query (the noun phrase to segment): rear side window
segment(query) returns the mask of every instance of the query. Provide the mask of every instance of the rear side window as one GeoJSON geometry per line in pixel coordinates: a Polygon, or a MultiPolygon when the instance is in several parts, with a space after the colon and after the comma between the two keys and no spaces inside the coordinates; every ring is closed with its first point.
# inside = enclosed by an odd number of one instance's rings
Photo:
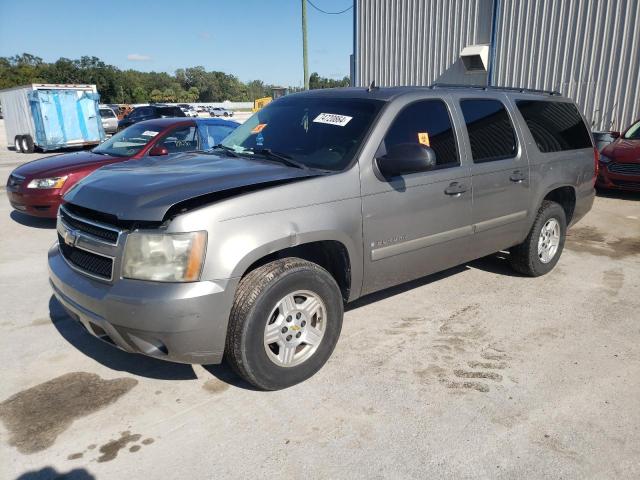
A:
{"type": "Polygon", "coordinates": [[[567,103],[531,100],[521,100],[516,102],[517,107],[524,119],[540,151],[546,153],[578,149],[591,148],[592,144],[588,131],[575,105],[571,103],[567,103]]]}
{"type": "Polygon", "coordinates": [[[100,113],[101,117],[106,118],[115,118],[115,116],[112,110],[110,109],[105,109],[100,109],[100,113]]]}
{"type": "Polygon", "coordinates": [[[436,155],[436,165],[440,167],[457,166],[459,162],[455,135],[447,107],[442,100],[424,100],[415,102],[404,108],[395,118],[384,139],[384,145],[387,150],[393,145],[411,143],[420,143],[433,149],[436,155]]]}
{"type": "Polygon", "coordinates": [[[517,151],[516,136],[513,125],[503,103],[497,100],[489,99],[468,99],[459,101],[467,128],[474,163],[493,161],[514,157],[517,151]]]}

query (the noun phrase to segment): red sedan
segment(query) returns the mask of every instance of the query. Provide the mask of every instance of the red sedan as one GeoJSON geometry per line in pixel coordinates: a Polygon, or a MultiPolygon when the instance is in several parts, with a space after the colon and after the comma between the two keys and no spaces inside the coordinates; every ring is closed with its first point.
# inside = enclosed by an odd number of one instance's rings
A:
{"type": "Polygon", "coordinates": [[[606,188],[635,191],[640,191],[640,120],[638,120],[622,135],[613,142],[605,147],[601,153],[599,174],[597,179],[596,186],[602,188],[606,188]]]}
{"type": "Polygon", "coordinates": [[[113,163],[139,159],[149,156],[158,156],[212,148],[237,127],[239,123],[218,119],[161,118],[137,123],[116,134],[105,142],[92,150],[60,154],[33,161],[17,167],[9,176],[6,189],[11,206],[16,210],[32,216],[55,218],[63,196],[73,185],[100,167],[113,163]]]}

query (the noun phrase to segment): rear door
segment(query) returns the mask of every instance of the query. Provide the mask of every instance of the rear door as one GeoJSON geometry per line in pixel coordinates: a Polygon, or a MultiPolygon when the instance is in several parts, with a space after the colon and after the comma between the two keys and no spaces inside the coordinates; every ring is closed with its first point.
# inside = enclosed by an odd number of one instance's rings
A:
{"type": "Polygon", "coordinates": [[[376,157],[383,156],[392,144],[420,143],[430,146],[436,154],[436,168],[430,171],[409,174],[389,179],[380,178],[370,166],[368,158],[361,174],[364,247],[364,276],[363,293],[369,293],[441,270],[464,261],[468,253],[472,235],[471,218],[471,181],[468,167],[463,160],[454,125],[451,104],[440,98],[429,98],[410,102],[402,106],[401,101],[396,99],[379,124],[390,123],[379,145],[376,157]]]}
{"type": "Polygon", "coordinates": [[[473,210],[472,217],[474,233],[473,249],[477,257],[492,253],[519,243],[526,236],[527,222],[531,200],[528,158],[520,140],[522,134],[516,127],[505,96],[501,94],[479,98],[461,95],[457,95],[459,107],[465,123],[466,131],[464,138],[471,153],[471,172],[473,188],[473,210]]]}

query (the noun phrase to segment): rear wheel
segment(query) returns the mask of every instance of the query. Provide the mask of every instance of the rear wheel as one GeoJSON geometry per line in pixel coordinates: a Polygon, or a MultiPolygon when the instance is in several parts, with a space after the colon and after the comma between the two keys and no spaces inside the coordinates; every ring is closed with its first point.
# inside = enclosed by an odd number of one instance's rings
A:
{"type": "Polygon", "coordinates": [[[32,137],[29,135],[24,135],[21,140],[22,150],[23,153],[33,153],[34,151],[34,143],[32,137]]]}
{"type": "Polygon", "coordinates": [[[342,327],[343,307],[341,292],[333,277],[324,269],[316,264],[297,258],[286,258],[268,263],[247,274],[239,284],[230,317],[226,344],[225,359],[240,376],[259,389],[274,390],[285,388],[303,381],[315,374],[328,360],[337,342],[342,327]]]}
{"type": "Polygon", "coordinates": [[[523,274],[534,277],[543,275],[552,270],[558,261],[564,246],[566,234],[566,215],[564,209],[557,203],[545,200],[540,207],[533,225],[529,234],[523,243],[510,249],[510,263],[515,270],[523,274]]]}
{"type": "Polygon", "coordinates": [[[21,153],[22,153],[22,137],[21,135],[17,135],[14,139],[14,147],[16,152],[21,153]]]}

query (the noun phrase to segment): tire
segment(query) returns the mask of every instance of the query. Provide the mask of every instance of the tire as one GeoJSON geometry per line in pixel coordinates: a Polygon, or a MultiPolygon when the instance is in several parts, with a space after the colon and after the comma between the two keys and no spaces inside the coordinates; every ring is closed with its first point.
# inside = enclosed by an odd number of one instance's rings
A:
{"type": "Polygon", "coordinates": [[[310,378],[324,365],[331,355],[339,338],[343,317],[343,303],[340,290],[334,278],[324,269],[318,265],[298,258],[290,257],[268,263],[250,272],[239,282],[230,316],[226,340],[225,359],[238,375],[257,388],[263,390],[276,390],[286,388],[310,378]],[[318,299],[316,314],[312,316],[301,313],[310,298],[318,299]],[[291,316],[284,305],[292,305],[284,301],[296,292],[295,304],[291,316]],[[277,340],[267,345],[266,331],[267,325],[272,325],[272,331],[277,340]],[[284,366],[279,359],[287,357],[287,352],[293,352],[285,362],[291,365],[284,366]],[[305,344],[307,337],[314,339],[314,333],[318,343],[305,344]],[[289,349],[280,350],[290,337],[289,349]],[[294,314],[296,308],[301,308],[300,312],[294,314]],[[316,336],[322,330],[321,337],[316,336]]]}
{"type": "Polygon", "coordinates": [[[228,112],[225,112],[224,115],[226,117],[230,116],[229,115],[228,112]]]}
{"type": "Polygon", "coordinates": [[[33,153],[34,151],[34,143],[32,137],[29,135],[24,135],[21,140],[22,150],[23,153],[33,153]]]}
{"type": "Polygon", "coordinates": [[[553,269],[559,260],[564,246],[566,235],[566,215],[562,206],[555,202],[544,200],[540,207],[532,227],[524,242],[510,249],[510,262],[513,269],[522,274],[533,277],[544,275],[553,269]],[[548,229],[557,225],[558,229],[558,236],[555,251],[551,254],[552,247],[544,248],[545,245],[553,245],[554,234],[548,229]],[[547,232],[548,237],[542,238],[542,231],[544,227],[547,232]],[[539,248],[539,243],[543,244],[539,248]]]}
{"type": "Polygon", "coordinates": [[[17,135],[14,139],[14,147],[16,152],[18,153],[22,153],[22,137],[21,135],[17,135]]]}

